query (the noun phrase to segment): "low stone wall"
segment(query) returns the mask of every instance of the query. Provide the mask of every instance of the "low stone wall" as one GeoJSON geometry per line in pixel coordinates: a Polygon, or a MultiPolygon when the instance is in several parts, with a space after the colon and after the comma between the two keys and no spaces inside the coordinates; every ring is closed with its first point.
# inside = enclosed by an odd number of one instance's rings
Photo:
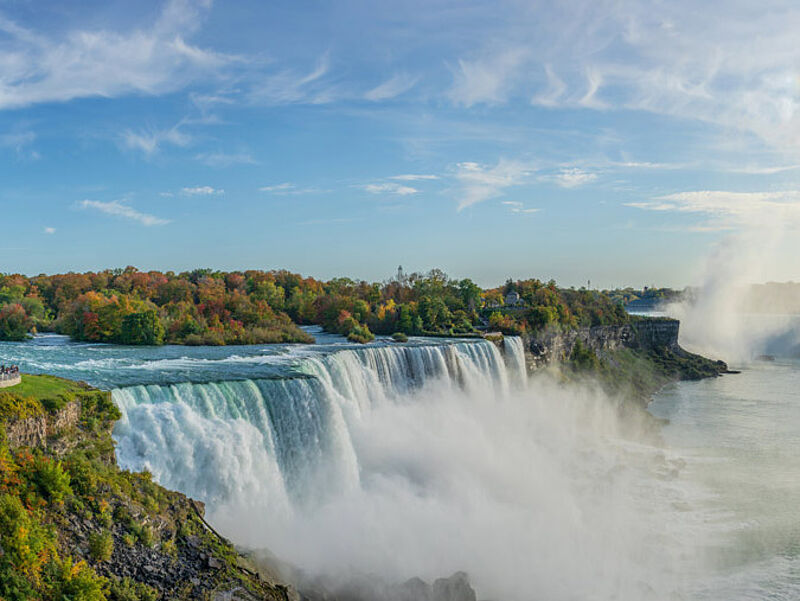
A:
{"type": "Polygon", "coordinates": [[[6,388],[14,386],[21,383],[21,375],[16,375],[16,376],[8,378],[4,378],[0,379],[0,388],[6,388]]]}

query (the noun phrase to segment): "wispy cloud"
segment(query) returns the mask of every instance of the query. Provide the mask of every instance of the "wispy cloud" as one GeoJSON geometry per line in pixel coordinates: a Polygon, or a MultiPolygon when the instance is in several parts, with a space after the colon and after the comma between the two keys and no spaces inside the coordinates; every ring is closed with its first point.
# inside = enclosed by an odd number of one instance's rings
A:
{"type": "Polygon", "coordinates": [[[434,180],[438,180],[439,176],[431,174],[402,174],[400,175],[391,176],[387,179],[390,179],[400,181],[415,181],[434,180]]]}
{"type": "Polygon", "coordinates": [[[579,168],[565,168],[554,174],[548,175],[543,175],[538,178],[542,181],[547,181],[552,182],[561,187],[566,188],[576,188],[591,183],[599,178],[596,173],[586,171],[579,168]]]}
{"type": "Polygon", "coordinates": [[[408,91],[415,86],[419,78],[410,76],[407,74],[398,74],[366,92],[364,98],[371,101],[378,101],[392,99],[408,91]]]}
{"type": "Polygon", "coordinates": [[[276,195],[297,195],[321,193],[328,192],[328,190],[324,190],[316,187],[300,187],[290,182],[284,182],[279,184],[264,186],[259,188],[259,191],[276,195]]]}
{"type": "Polygon", "coordinates": [[[732,173],[738,173],[752,175],[771,175],[800,169],[800,165],[796,164],[791,165],[769,166],[752,166],[730,167],[725,170],[732,173]]]}
{"type": "Polygon", "coordinates": [[[168,144],[173,146],[184,147],[190,144],[192,140],[192,137],[180,130],[181,123],[171,128],[159,130],[158,129],[144,130],[139,131],[127,130],[122,133],[123,144],[128,148],[141,151],[147,155],[151,155],[161,149],[164,144],[168,144]]]}
{"type": "Polygon", "coordinates": [[[284,69],[274,72],[263,74],[256,78],[248,94],[249,101],[255,104],[278,105],[299,103],[304,104],[322,104],[333,101],[337,96],[334,86],[325,81],[325,77],[330,70],[330,54],[326,52],[320,56],[315,65],[308,72],[300,72],[290,69],[284,69]]]}
{"type": "Polygon", "coordinates": [[[540,211],[542,209],[529,207],[525,207],[524,203],[517,201],[502,201],[502,204],[507,206],[512,213],[523,214],[532,214],[540,211]]]}
{"type": "Polygon", "coordinates": [[[185,187],[181,189],[181,192],[186,195],[199,196],[222,195],[224,194],[224,190],[205,185],[207,186],[203,186],[185,187]]]}
{"type": "Polygon", "coordinates": [[[610,166],[619,168],[647,170],[676,170],[685,168],[690,165],[683,163],[664,163],[640,161],[621,161],[619,162],[611,162],[610,166]]]}
{"type": "Polygon", "coordinates": [[[48,226],[47,226],[43,228],[43,232],[46,234],[51,235],[56,233],[56,228],[48,226]]]}
{"type": "Polygon", "coordinates": [[[506,101],[516,81],[518,72],[529,57],[529,51],[523,48],[512,48],[501,52],[471,60],[458,60],[458,66],[453,70],[454,82],[447,95],[453,102],[468,107],[479,103],[494,104],[506,101]]]}
{"type": "Polygon", "coordinates": [[[626,203],[626,206],[652,211],[697,214],[712,218],[712,221],[693,226],[693,231],[713,231],[746,225],[751,226],[779,223],[789,226],[800,226],[800,190],[773,191],[767,192],[736,192],[716,190],[703,190],[682,192],[660,196],[648,201],[626,203]]]}
{"type": "Polygon", "coordinates": [[[420,191],[413,187],[391,182],[387,182],[385,183],[376,183],[366,184],[361,187],[366,191],[373,194],[393,194],[403,196],[412,195],[417,193],[420,191]]]}
{"type": "Polygon", "coordinates": [[[211,167],[228,167],[237,164],[256,164],[257,162],[250,154],[244,153],[230,153],[215,152],[211,153],[201,153],[196,155],[195,159],[211,167]]]}
{"type": "Polygon", "coordinates": [[[40,153],[31,147],[37,137],[33,131],[21,131],[19,132],[13,132],[0,135],[0,146],[13,149],[17,156],[24,159],[36,160],[40,158],[40,153]]]}
{"type": "Polygon", "coordinates": [[[109,215],[133,221],[145,226],[156,226],[168,224],[170,221],[156,216],[140,212],[129,205],[123,200],[116,200],[107,202],[90,200],[83,200],[78,203],[78,207],[82,209],[94,210],[109,215]]]}
{"type": "Polygon", "coordinates": [[[500,196],[507,188],[523,184],[534,171],[531,167],[523,163],[501,159],[495,166],[491,167],[473,162],[463,162],[456,165],[455,178],[460,183],[458,211],[488,199],[500,196]]]}
{"type": "Polygon", "coordinates": [[[463,105],[531,102],[549,108],[630,109],[715,124],[732,131],[754,133],[772,145],[795,150],[800,132],[797,65],[800,61],[800,47],[794,42],[800,21],[800,5],[767,0],[756,9],[746,3],[737,3],[722,11],[713,3],[698,4],[684,0],[666,3],[654,0],[626,3],[624,11],[612,2],[577,0],[553,5],[502,3],[508,18],[496,23],[487,22],[475,37],[472,54],[460,60],[454,72],[454,84],[444,92],[455,104],[463,105]]]}
{"type": "Polygon", "coordinates": [[[88,97],[114,97],[130,93],[156,95],[180,89],[190,82],[206,80],[232,61],[231,57],[189,44],[185,39],[196,31],[210,2],[206,1],[169,0],[152,26],[125,32],[96,29],[74,29],[57,38],[21,26],[0,14],[0,30],[5,34],[0,46],[3,76],[0,85],[0,109],[16,108],[44,102],[63,101],[88,97]]]}

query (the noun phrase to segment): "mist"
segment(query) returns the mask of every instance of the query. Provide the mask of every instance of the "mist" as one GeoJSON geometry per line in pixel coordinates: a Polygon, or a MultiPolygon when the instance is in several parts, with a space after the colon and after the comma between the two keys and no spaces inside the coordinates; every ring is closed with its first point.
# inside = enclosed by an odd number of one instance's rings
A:
{"type": "Polygon", "coordinates": [[[522,352],[519,345],[507,345],[506,357],[490,342],[408,348],[397,346],[342,351],[305,363],[316,378],[137,387],[113,392],[125,416],[115,432],[119,462],[126,467],[151,470],[156,480],[206,502],[208,521],[238,545],[278,558],[287,569],[283,576],[299,584],[322,582],[329,592],[349,588],[355,581],[390,587],[415,577],[430,582],[458,571],[467,572],[480,600],[670,600],[683,593],[687,578],[703,570],[704,517],[696,500],[699,493],[682,481],[683,459],[647,437],[652,428],[641,409],[627,408],[591,383],[567,384],[548,371],[523,379],[524,364],[507,353],[522,352]]]}
{"type": "Polygon", "coordinates": [[[794,258],[799,250],[797,240],[786,235],[792,223],[779,220],[773,223],[751,227],[723,239],[699,265],[697,279],[700,284],[689,299],[665,307],[666,314],[681,321],[680,344],[689,350],[737,364],[746,363],[765,355],[796,356],[800,351],[800,286],[792,283],[778,284],[760,284],[776,273],[776,266],[782,266],[779,271],[784,275],[794,273],[794,258]]]}
{"type": "Polygon", "coordinates": [[[308,577],[321,578],[331,590],[365,578],[393,584],[418,576],[427,581],[466,570],[480,598],[512,600],[535,599],[668,599],[679,590],[678,574],[688,569],[686,558],[696,549],[694,534],[676,522],[673,505],[688,502],[687,495],[675,482],[682,462],[657,447],[621,439],[622,422],[614,402],[588,387],[563,387],[543,378],[501,399],[490,389],[463,394],[440,382],[401,402],[374,407],[349,426],[361,473],[360,485],[346,490],[331,489],[324,481],[306,487],[314,492],[290,514],[276,514],[269,506],[253,507],[252,500],[211,508],[210,520],[239,543],[255,549],[266,546],[282,560],[301,567],[308,577]]]}

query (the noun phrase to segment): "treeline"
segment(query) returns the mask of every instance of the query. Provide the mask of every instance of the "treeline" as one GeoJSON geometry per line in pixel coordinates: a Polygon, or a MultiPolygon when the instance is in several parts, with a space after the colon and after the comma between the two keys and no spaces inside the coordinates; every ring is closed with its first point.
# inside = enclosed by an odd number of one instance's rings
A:
{"type": "Polygon", "coordinates": [[[314,324],[358,342],[369,342],[376,335],[467,335],[488,327],[510,333],[522,333],[548,327],[568,328],[605,323],[616,323],[628,319],[625,310],[606,296],[590,291],[557,288],[554,282],[544,284],[538,280],[510,281],[500,288],[483,290],[469,279],[452,279],[436,268],[425,274],[402,275],[378,284],[341,277],[325,282],[284,271],[221,272],[203,269],[180,273],[151,271],[144,273],[131,266],[125,269],[28,277],[17,274],[0,276],[0,340],[23,340],[34,331],[56,331],[84,341],[155,345],[165,343],[199,345],[245,344],[314,341],[300,326],[314,324]],[[520,300],[507,306],[506,297],[514,291],[520,300]]]}
{"type": "Polygon", "coordinates": [[[686,291],[684,290],[677,290],[669,288],[645,287],[642,289],[635,289],[631,287],[609,290],[602,292],[613,300],[612,301],[621,303],[626,306],[630,304],[637,305],[649,305],[653,306],[663,304],[681,301],[686,291]]]}
{"type": "Polygon", "coordinates": [[[539,331],[550,328],[557,328],[567,330],[576,328],[625,323],[632,319],[621,303],[600,292],[586,289],[558,288],[554,280],[545,283],[537,279],[508,281],[501,287],[488,290],[484,293],[488,315],[489,326],[506,334],[517,335],[539,331]],[[509,300],[516,301],[510,305],[509,300]]]}

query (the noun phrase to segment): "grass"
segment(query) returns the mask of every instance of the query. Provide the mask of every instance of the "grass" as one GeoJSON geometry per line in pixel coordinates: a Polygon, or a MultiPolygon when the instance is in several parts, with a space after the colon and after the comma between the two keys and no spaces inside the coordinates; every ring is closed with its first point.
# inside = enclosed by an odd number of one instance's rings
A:
{"type": "Polygon", "coordinates": [[[39,416],[46,412],[53,412],[62,408],[69,403],[80,397],[91,395],[90,389],[84,384],[53,376],[35,375],[23,375],[21,383],[11,387],[0,389],[0,422],[10,421],[39,416]]]}
{"type": "Polygon", "coordinates": [[[8,392],[21,397],[32,397],[41,401],[47,399],[54,399],[60,397],[72,397],[77,394],[86,390],[86,386],[80,383],[49,375],[31,375],[23,374],[21,383],[15,386],[5,389],[8,392]]]}

